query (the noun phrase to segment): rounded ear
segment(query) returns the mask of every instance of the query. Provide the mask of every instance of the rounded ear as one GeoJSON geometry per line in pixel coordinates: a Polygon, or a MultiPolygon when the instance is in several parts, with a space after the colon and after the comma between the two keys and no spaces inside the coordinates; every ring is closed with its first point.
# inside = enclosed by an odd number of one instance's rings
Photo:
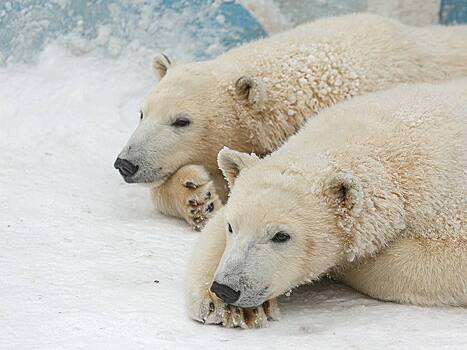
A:
{"type": "Polygon", "coordinates": [[[259,158],[254,154],[242,153],[225,147],[218,153],[218,164],[228,184],[230,189],[232,188],[236,178],[240,173],[242,169],[248,168],[252,166],[258,162],[259,158]]]}
{"type": "Polygon", "coordinates": [[[172,66],[172,62],[168,57],[168,56],[162,53],[159,53],[154,56],[152,60],[152,67],[153,73],[155,76],[157,80],[161,80],[165,75],[170,66],[172,66]]]}
{"type": "Polygon", "coordinates": [[[255,109],[260,110],[264,109],[265,104],[267,100],[267,95],[266,88],[262,80],[254,77],[246,76],[242,76],[236,81],[235,86],[238,94],[243,98],[247,99],[250,103],[255,109]]]}
{"type": "Polygon", "coordinates": [[[359,179],[350,173],[339,173],[339,174],[332,176],[327,182],[325,186],[325,194],[337,200],[340,206],[346,208],[350,214],[355,217],[358,217],[363,208],[363,190],[359,179]]]}

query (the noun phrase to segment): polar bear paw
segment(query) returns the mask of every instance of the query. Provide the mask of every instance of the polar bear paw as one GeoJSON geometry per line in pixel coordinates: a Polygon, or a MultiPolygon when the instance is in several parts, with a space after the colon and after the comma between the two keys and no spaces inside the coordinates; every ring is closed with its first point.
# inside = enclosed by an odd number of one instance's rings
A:
{"type": "Polygon", "coordinates": [[[182,183],[186,190],[186,195],[184,205],[184,218],[192,227],[195,231],[200,231],[217,210],[221,207],[222,203],[217,193],[213,182],[204,168],[197,166],[191,166],[189,174],[184,178],[182,183]]]}
{"type": "Polygon", "coordinates": [[[192,318],[205,324],[212,324],[221,325],[227,328],[241,328],[245,329],[260,328],[266,327],[269,321],[279,320],[280,316],[279,308],[275,299],[268,300],[260,306],[251,308],[243,308],[226,304],[210,293],[209,296],[203,300],[199,308],[199,315],[192,318]]]}

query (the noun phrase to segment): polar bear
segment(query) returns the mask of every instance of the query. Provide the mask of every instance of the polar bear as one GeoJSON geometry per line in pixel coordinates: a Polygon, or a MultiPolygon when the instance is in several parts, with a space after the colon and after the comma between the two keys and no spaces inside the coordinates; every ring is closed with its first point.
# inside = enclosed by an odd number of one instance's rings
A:
{"type": "Polygon", "coordinates": [[[226,200],[227,189],[216,162],[217,153],[224,146],[241,151],[265,155],[273,151],[300,128],[308,118],[324,108],[353,96],[388,88],[400,82],[433,81],[467,74],[467,26],[451,27],[434,26],[423,28],[410,27],[376,15],[360,14],[322,19],[232,50],[211,61],[177,64],[165,55],[157,55],[153,61],[153,69],[160,82],[144,101],[141,110],[141,122],[116,160],[115,166],[128,183],[149,183],[152,187],[152,197],[157,208],[164,213],[183,218],[195,228],[199,228],[226,200]]]}
{"type": "Polygon", "coordinates": [[[325,110],[309,121],[306,127],[275,152],[261,161],[257,156],[224,149],[219,154],[219,165],[232,189],[229,201],[206,226],[193,253],[188,273],[187,303],[189,315],[194,319],[208,323],[221,323],[226,326],[259,327],[279,315],[274,298],[294,287],[330,274],[359,291],[380,300],[423,305],[442,305],[467,306],[467,78],[438,85],[410,85],[355,98],[325,110]]]}

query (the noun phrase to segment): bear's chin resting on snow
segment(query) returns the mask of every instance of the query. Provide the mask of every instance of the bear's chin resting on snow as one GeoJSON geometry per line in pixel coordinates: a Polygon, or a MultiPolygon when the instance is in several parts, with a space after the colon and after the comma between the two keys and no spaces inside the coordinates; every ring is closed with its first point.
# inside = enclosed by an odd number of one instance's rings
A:
{"type": "Polygon", "coordinates": [[[190,318],[207,323],[219,323],[225,326],[260,327],[279,315],[274,298],[294,287],[330,274],[359,291],[377,299],[409,304],[467,306],[467,236],[465,229],[467,210],[466,182],[467,156],[467,79],[437,85],[422,84],[402,86],[388,91],[355,98],[322,112],[280,149],[261,161],[256,156],[225,149],[219,153],[218,162],[232,190],[229,201],[206,226],[194,251],[188,273],[187,305],[190,318]]]}
{"type": "Polygon", "coordinates": [[[368,14],[360,14],[338,17],[325,18],[232,50],[210,61],[187,63],[179,63],[161,53],[153,59],[153,72],[160,81],[145,99],[141,108],[141,122],[119,155],[115,165],[127,182],[154,184],[151,191],[155,205],[163,213],[183,218],[196,229],[201,228],[226,199],[227,189],[216,162],[218,152],[224,145],[236,150],[264,155],[273,151],[304,125],[305,121],[321,110],[351,97],[389,88],[402,82],[429,82],[467,74],[467,26],[446,27],[434,26],[419,28],[406,26],[394,20],[368,14]]]}

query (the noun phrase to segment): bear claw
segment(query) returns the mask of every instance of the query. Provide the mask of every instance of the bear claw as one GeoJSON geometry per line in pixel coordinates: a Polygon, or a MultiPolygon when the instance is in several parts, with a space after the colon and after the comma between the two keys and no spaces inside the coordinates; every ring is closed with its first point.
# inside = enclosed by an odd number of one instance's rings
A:
{"type": "Polygon", "coordinates": [[[187,181],[186,183],[185,181],[185,187],[194,189],[198,187],[195,183],[191,181],[187,181]]]}
{"type": "Polygon", "coordinates": [[[186,220],[192,227],[196,231],[200,231],[211,217],[212,217],[216,209],[221,208],[221,202],[215,191],[214,185],[211,181],[201,186],[190,187],[189,196],[186,200],[186,220]]]}
{"type": "Polygon", "coordinates": [[[243,308],[226,304],[215,297],[209,296],[207,302],[203,304],[201,314],[199,318],[203,324],[210,324],[221,325],[227,328],[241,328],[246,329],[267,327],[269,321],[278,320],[279,318],[279,309],[275,300],[271,300],[267,301],[260,306],[252,308],[243,308]]]}
{"type": "Polygon", "coordinates": [[[214,210],[214,203],[212,203],[214,202],[210,203],[206,209],[206,211],[211,212],[214,210]]]}

